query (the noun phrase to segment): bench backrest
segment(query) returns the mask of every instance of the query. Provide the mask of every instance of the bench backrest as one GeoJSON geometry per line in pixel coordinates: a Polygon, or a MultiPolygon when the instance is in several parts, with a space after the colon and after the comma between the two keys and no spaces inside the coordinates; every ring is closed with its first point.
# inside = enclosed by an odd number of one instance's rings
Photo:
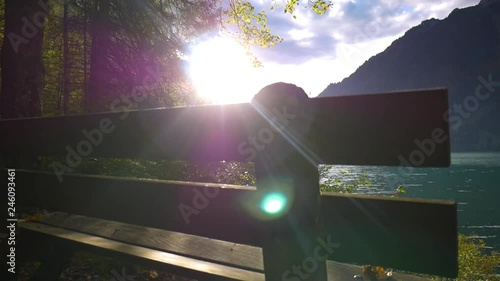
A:
{"type": "MultiPolygon", "coordinates": [[[[308,99],[306,116],[297,116],[280,107],[269,110],[275,114],[272,120],[251,104],[221,105],[92,114],[73,116],[4,120],[0,120],[0,149],[7,167],[19,169],[18,185],[23,187],[18,193],[19,205],[32,206],[182,232],[240,243],[264,247],[264,261],[266,267],[266,247],[270,247],[267,235],[255,234],[290,230],[282,223],[291,218],[286,215],[277,223],[267,222],[249,214],[255,211],[257,191],[266,189],[259,174],[280,178],[281,170],[273,168],[266,172],[259,160],[273,154],[277,147],[273,144],[274,138],[281,138],[276,122],[287,132],[295,132],[287,136],[307,163],[318,164],[376,165],[395,166],[445,167],[450,165],[449,129],[445,113],[448,107],[447,91],[443,89],[421,91],[308,99]],[[257,188],[209,184],[117,178],[104,176],[72,175],[68,173],[81,157],[103,157],[149,159],[177,159],[191,161],[257,161],[257,188]],[[40,156],[63,156],[65,161],[54,164],[54,173],[30,171],[30,161],[40,156]],[[424,151],[420,143],[426,143],[424,151]]],[[[456,204],[452,202],[341,195],[324,193],[320,202],[308,202],[303,205],[312,210],[317,205],[323,220],[321,232],[341,245],[328,259],[347,262],[374,263],[413,271],[453,277],[457,272],[456,204]]],[[[318,178],[311,176],[307,186],[291,191],[296,198],[318,188],[318,178]]],[[[283,273],[283,265],[279,265],[276,274],[283,273]]],[[[314,230],[311,239],[320,232],[314,230]]],[[[292,208],[290,214],[299,214],[292,208]]],[[[294,171],[302,171],[298,165],[294,171]]]]}

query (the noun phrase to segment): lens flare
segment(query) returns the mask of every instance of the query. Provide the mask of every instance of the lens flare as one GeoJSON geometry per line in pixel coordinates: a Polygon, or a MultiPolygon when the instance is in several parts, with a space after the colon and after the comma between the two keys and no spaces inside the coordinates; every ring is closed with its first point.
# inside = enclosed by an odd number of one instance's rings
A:
{"type": "Polygon", "coordinates": [[[287,200],[286,196],[281,193],[277,192],[273,192],[264,196],[261,202],[260,207],[263,211],[269,214],[278,214],[285,209],[285,208],[287,204],[287,200]]]}

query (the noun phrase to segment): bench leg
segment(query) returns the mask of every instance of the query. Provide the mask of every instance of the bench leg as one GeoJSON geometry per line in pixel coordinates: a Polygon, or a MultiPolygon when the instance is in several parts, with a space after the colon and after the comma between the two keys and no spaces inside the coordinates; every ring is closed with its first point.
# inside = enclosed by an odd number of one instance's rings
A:
{"type": "Polygon", "coordinates": [[[40,259],[41,264],[39,269],[35,273],[31,279],[33,281],[47,281],[58,280],[61,274],[69,265],[74,252],[73,248],[67,242],[55,241],[48,239],[48,240],[53,243],[49,244],[48,251],[40,259]]]}

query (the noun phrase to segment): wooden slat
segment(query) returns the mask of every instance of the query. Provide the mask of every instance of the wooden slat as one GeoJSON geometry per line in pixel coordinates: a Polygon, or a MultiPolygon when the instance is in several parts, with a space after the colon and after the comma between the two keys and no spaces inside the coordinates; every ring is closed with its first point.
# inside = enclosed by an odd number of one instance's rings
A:
{"type": "MultiPolygon", "coordinates": [[[[133,244],[131,246],[128,242],[122,243],[124,238],[116,235],[110,235],[105,231],[101,231],[97,228],[93,228],[90,235],[80,232],[32,222],[20,222],[19,225],[21,229],[34,233],[42,233],[55,236],[81,244],[85,244],[96,248],[104,248],[114,252],[117,248],[126,255],[134,255],[147,261],[157,261],[161,266],[170,265],[177,268],[176,272],[189,275],[194,274],[199,276],[199,273],[194,271],[198,270],[209,275],[215,274],[224,276],[230,278],[242,278],[240,280],[264,280],[262,257],[262,252],[261,248],[248,246],[237,244],[233,244],[234,248],[244,247],[243,256],[233,265],[239,267],[241,263],[250,264],[255,268],[257,272],[235,268],[229,269],[216,263],[207,262],[195,260],[185,256],[167,253],[162,254],[148,246],[153,244],[158,248],[158,242],[162,243],[169,243],[169,241],[164,239],[158,240],[153,243],[145,243],[148,245],[133,245],[138,244],[135,240],[129,241],[133,244]],[[191,267],[191,265],[203,264],[205,266],[195,267],[191,267]],[[102,237],[96,237],[92,234],[98,235],[102,237]],[[153,258],[158,256],[162,258],[153,258]],[[169,258],[175,255],[175,258],[169,258]]],[[[327,261],[328,281],[343,281],[352,279],[354,275],[361,275],[362,273],[360,266],[327,261]]],[[[405,281],[424,281],[429,280],[424,278],[405,274],[395,272],[392,280],[405,281]]],[[[211,249],[221,246],[221,241],[210,240],[215,246],[204,243],[206,248],[196,248],[198,254],[204,258],[211,249]]],[[[222,254],[217,254],[217,258],[223,260],[224,262],[231,261],[229,257],[235,255],[226,251],[222,254]]],[[[136,229],[136,227],[129,225],[121,225],[121,229],[136,229]]],[[[155,230],[155,233],[147,232],[153,237],[161,232],[161,230],[155,230]]],[[[84,232],[89,232],[91,226],[85,226],[84,232]]],[[[191,241],[192,237],[184,234],[178,233],[178,235],[185,235],[187,239],[191,241]]],[[[208,276],[200,280],[212,280],[208,276]]],[[[159,235],[162,237],[169,236],[169,231],[164,235],[159,235]]],[[[63,224],[65,228],[70,226],[67,224],[63,224]]],[[[93,219],[85,218],[86,222],[93,219]]],[[[190,253],[193,249],[187,249],[190,253]]],[[[140,233],[141,237],[145,233],[140,233]]],[[[151,266],[150,263],[145,266],[151,266]]],[[[178,245],[170,245],[176,247],[178,245]]]]}
{"type": "MultiPolygon", "coordinates": [[[[50,173],[18,171],[16,176],[17,194],[17,206],[37,206],[51,210],[68,212],[93,217],[170,230],[238,243],[258,246],[262,245],[258,233],[265,230],[267,226],[266,222],[250,218],[248,209],[244,207],[256,193],[255,188],[230,186],[220,189],[219,195],[209,201],[208,206],[196,215],[192,215],[190,224],[186,224],[178,208],[180,202],[191,204],[194,194],[194,189],[203,190],[203,184],[163,181],[122,179],[113,177],[76,175],[66,176],[62,184],[50,173]],[[146,204],[147,208],[137,206],[146,204]]],[[[456,274],[457,264],[457,223],[455,203],[446,201],[403,199],[373,196],[330,194],[325,193],[321,196],[322,212],[325,222],[325,231],[336,242],[342,244],[330,258],[337,261],[355,263],[371,263],[411,271],[449,276],[456,274]]],[[[206,184],[213,187],[218,185],[206,184]]]]}
{"type": "Polygon", "coordinates": [[[61,183],[54,174],[43,172],[30,172],[16,169],[16,204],[18,208],[25,206],[34,206],[54,211],[59,211],[139,225],[170,230],[238,243],[254,245],[259,245],[259,238],[252,231],[261,227],[258,221],[252,220],[244,208],[245,202],[256,188],[252,187],[154,180],[128,179],[104,176],[72,175],[65,175],[61,183]],[[209,200],[206,208],[196,208],[193,202],[196,192],[203,193],[206,186],[219,190],[219,194],[214,198],[209,200]],[[198,213],[190,215],[188,224],[180,210],[181,203],[193,208],[198,213]]]}
{"type": "Polygon", "coordinates": [[[433,166],[448,167],[450,162],[449,127],[444,113],[448,110],[448,95],[446,89],[430,89],[430,90],[398,92],[387,94],[376,94],[313,99],[314,105],[317,109],[316,117],[311,129],[313,133],[307,139],[306,147],[310,147],[315,154],[326,164],[359,165],[416,166],[420,167],[433,166]],[[400,160],[400,156],[408,162],[411,154],[416,153],[420,154],[420,148],[415,144],[416,140],[432,139],[432,135],[434,130],[443,131],[447,140],[440,144],[433,142],[435,149],[428,155],[424,153],[423,163],[414,162],[408,163],[400,160]]]}
{"type": "Polygon", "coordinates": [[[18,226],[24,230],[48,235],[71,241],[78,244],[88,246],[94,248],[99,248],[112,255],[121,254],[120,257],[136,257],[142,260],[146,260],[149,266],[153,266],[162,269],[168,270],[168,272],[178,273],[196,276],[202,276],[208,280],[213,280],[210,276],[214,275],[224,277],[224,280],[255,280],[264,281],[263,274],[200,260],[133,245],[108,239],[73,231],[37,223],[19,222],[18,226]]]}
{"type": "Polygon", "coordinates": [[[331,240],[342,245],[336,249],[331,259],[341,262],[368,264],[374,264],[412,271],[432,274],[445,277],[456,277],[458,270],[457,212],[455,202],[438,200],[424,200],[404,198],[396,198],[362,195],[345,195],[329,193],[323,193],[322,198],[322,213],[326,220],[325,232],[331,236],[331,240]]]}
{"type": "MultiPolygon", "coordinates": [[[[11,158],[26,155],[67,156],[67,146],[76,151],[79,143],[87,140],[82,130],[90,131],[113,126],[112,132],[102,134],[102,141],[97,145],[92,145],[90,157],[138,158],[145,159],[174,159],[215,161],[224,160],[249,161],[251,154],[238,151],[239,144],[249,141],[250,136],[258,136],[258,132],[270,126],[251,104],[238,104],[136,111],[127,113],[120,112],[46,118],[0,120],[0,151],[11,158]]],[[[449,139],[440,144],[434,143],[435,147],[432,152],[425,156],[422,163],[407,163],[400,160],[400,156],[407,160],[412,152],[419,150],[414,141],[432,138],[433,130],[439,129],[448,136],[448,124],[443,116],[448,108],[447,91],[442,89],[356,96],[317,98],[309,99],[308,105],[311,110],[310,131],[300,143],[301,148],[319,164],[385,165],[449,166],[449,139]]],[[[290,118],[287,129],[294,131],[296,126],[304,126],[290,118]]],[[[250,146],[241,146],[242,151],[250,146]]],[[[277,108],[278,112],[283,112],[283,108],[277,108]]]]}
{"type": "Polygon", "coordinates": [[[248,270],[263,272],[262,250],[260,248],[192,235],[160,229],[122,223],[66,213],[54,212],[42,216],[40,222],[44,224],[76,231],[117,241],[167,252],[198,259],[248,270]]]}
{"type": "MultiPolygon", "coordinates": [[[[353,280],[351,281],[364,280],[362,279],[353,279],[354,275],[362,275],[362,270],[360,266],[353,265],[328,261],[327,264],[328,281],[348,281],[353,280]]],[[[386,280],[391,281],[430,281],[430,279],[412,275],[397,273],[399,272],[394,272],[392,278],[386,280]]]]}

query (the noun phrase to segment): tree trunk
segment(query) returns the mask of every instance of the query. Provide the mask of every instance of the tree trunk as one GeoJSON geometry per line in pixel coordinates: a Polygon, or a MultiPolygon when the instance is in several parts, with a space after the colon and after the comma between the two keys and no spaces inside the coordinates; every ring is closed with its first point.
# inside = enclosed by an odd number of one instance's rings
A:
{"type": "Polygon", "coordinates": [[[64,115],[68,115],[70,96],[70,80],[69,57],[69,53],[68,30],[68,5],[67,1],[64,2],[63,21],[63,74],[63,101],[64,99],[63,106],[63,111],[64,115]]]}
{"type": "Polygon", "coordinates": [[[107,78],[109,75],[107,72],[108,65],[109,33],[110,32],[108,28],[110,4],[109,0],[99,0],[98,5],[91,23],[91,37],[90,72],[88,84],[88,90],[85,97],[85,111],[98,111],[104,109],[103,99],[106,95],[106,89],[109,82],[107,78]]]}
{"type": "Polygon", "coordinates": [[[2,66],[2,80],[0,102],[0,117],[5,119],[10,118],[41,116],[41,107],[41,97],[44,85],[44,70],[42,58],[43,27],[45,19],[49,12],[48,4],[48,0],[27,0],[23,1],[15,0],[6,0],[5,5],[5,20],[4,39],[1,52],[0,62],[2,66]]]}
{"type": "Polygon", "coordinates": [[[88,8],[87,1],[85,1],[84,4],[84,9],[83,30],[83,75],[83,98],[82,107],[85,108],[85,97],[87,96],[88,88],[87,73],[88,75],[88,63],[87,56],[88,52],[87,39],[87,35],[88,29],[87,31],[88,23],[88,8]]]}

